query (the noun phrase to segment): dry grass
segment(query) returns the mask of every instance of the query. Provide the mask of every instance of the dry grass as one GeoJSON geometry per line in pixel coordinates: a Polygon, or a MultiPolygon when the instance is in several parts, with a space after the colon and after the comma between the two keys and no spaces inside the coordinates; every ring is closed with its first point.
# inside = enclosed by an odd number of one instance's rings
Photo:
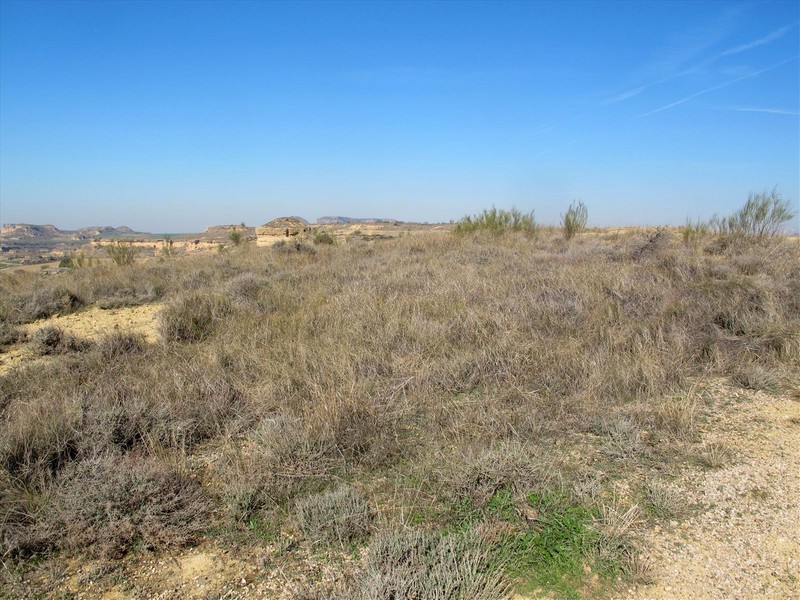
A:
{"type": "Polygon", "coordinates": [[[369,537],[374,517],[374,512],[367,499],[361,492],[352,486],[342,485],[324,493],[309,496],[298,502],[295,508],[295,521],[298,528],[306,539],[315,544],[339,544],[343,546],[358,542],[369,537]]]}
{"type": "MultiPolygon", "coordinates": [[[[275,527],[291,528],[298,513],[311,542],[327,537],[309,525],[340,509],[328,492],[337,482],[352,481],[375,511],[375,526],[389,529],[406,524],[442,532],[374,541],[369,559],[353,597],[379,597],[384,582],[400,577],[390,548],[426,547],[443,562],[429,573],[452,568],[445,556],[473,556],[479,565],[483,550],[446,536],[466,520],[474,524],[500,518],[516,531],[534,526],[516,516],[527,494],[555,487],[583,489],[578,465],[591,452],[608,472],[634,476],[650,467],[695,458],[705,405],[693,386],[697,381],[724,377],[770,393],[795,380],[800,364],[800,248],[777,239],[726,240],[710,234],[688,247],[666,232],[576,236],[568,244],[556,229],[534,238],[523,233],[419,236],[385,241],[234,249],[227,253],[139,263],[120,268],[90,267],[44,278],[28,274],[2,274],[0,310],[6,332],[23,322],[90,303],[165,300],[158,344],[120,333],[99,341],[87,352],[46,355],[35,368],[15,369],[0,377],[0,480],[4,483],[3,553],[20,557],[40,548],[124,552],[136,547],[191,543],[202,533],[186,515],[194,504],[210,507],[217,521],[238,531],[269,515],[275,527]],[[104,524],[122,541],[117,547],[87,526],[71,532],[65,544],[47,541],[51,526],[69,521],[104,524]],[[130,490],[131,503],[116,503],[115,488],[130,490]],[[119,520],[104,521],[102,506],[115,506],[119,520]],[[89,476],[102,466],[108,485],[89,476]],[[186,480],[204,483],[201,496],[186,480]],[[148,517],[155,506],[162,522],[148,517]],[[161,492],[172,501],[156,505],[161,492]]],[[[617,560],[638,573],[627,536],[637,516],[625,507],[606,508],[602,481],[578,499],[603,515],[602,561],[617,560]]],[[[477,586],[474,597],[500,597],[504,584],[464,571],[453,586],[477,586]]],[[[660,505],[668,504],[654,487],[647,493],[660,505]]],[[[355,539],[339,531],[334,539],[355,539]]]]}
{"type": "Polygon", "coordinates": [[[435,600],[441,598],[452,598],[458,600],[503,600],[510,597],[510,585],[501,577],[489,544],[475,533],[443,536],[412,530],[396,533],[390,532],[377,536],[370,546],[363,570],[359,572],[348,586],[336,591],[332,597],[338,599],[378,600],[384,598],[435,600]]]}

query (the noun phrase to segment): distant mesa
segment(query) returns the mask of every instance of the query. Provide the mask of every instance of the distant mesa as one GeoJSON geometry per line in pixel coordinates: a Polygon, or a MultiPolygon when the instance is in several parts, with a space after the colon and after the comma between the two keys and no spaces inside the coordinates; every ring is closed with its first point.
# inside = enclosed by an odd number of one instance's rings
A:
{"type": "Polygon", "coordinates": [[[327,216],[325,217],[321,217],[317,219],[316,223],[320,225],[349,224],[366,223],[364,224],[377,223],[396,223],[399,221],[392,219],[368,218],[356,218],[340,216],[327,216]]]}
{"type": "Polygon", "coordinates": [[[94,238],[100,236],[130,235],[139,233],[126,226],[116,227],[104,226],[86,227],[75,230],[61,230],[50,224],[42,225],[19,223],[21,224],[4,224],[0,233],[0,238],[10,240],[34,240],[67,239],[78,240],[94,238]]]}
{"type": "Polygon", "coordinates": [[[22,239],[43,238],[58,237],[63,236],[66,234],[52,225],[16,224],[3,224],[0,234],[5,239],[22,239]]]}
{"type": "Polygon", "coordinates": [[[86,227],[75,230],[75,233],[89,237],[106,236],[121,235],[138,234],[142,232],[137,232],[126,226],[117,227],[103,226],[97,226],[95,227],[86,227]]]}

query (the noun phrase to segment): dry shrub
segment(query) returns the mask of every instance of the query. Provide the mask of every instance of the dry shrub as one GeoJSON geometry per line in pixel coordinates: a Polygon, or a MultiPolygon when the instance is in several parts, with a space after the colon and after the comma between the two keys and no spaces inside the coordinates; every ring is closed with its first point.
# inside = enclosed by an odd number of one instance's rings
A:
{"type": "Polygon", "coordinates": [[[33,333],[30,344],[31,350],[35,353],[41,356],[53,354],[61,354],[71,352],[81,352],[87,350],[90,346],[89,342],[75,337],[65,332],[60,327],[49,325],[38,329],[33,333]]]}
{"type": "Polygon", "coordinates": [[[15,476],[30,484],[46,483],[72,461],[110,451],[128,452],[135,449],[191,451],[196,444],[235,426],[240,419],[247,420],[249,412],[247,400],[215,365],[203,359],[193,363],[177,361],[169,372],[164,371],[163,355],[156,349],[125,354],[123,359],[103,360],[102,356],[82,355],[79,362],[60,357],[41,371],[22,370],[0,379],[0,390],[9,396],[0,432],[0,463],[15,476]]]}
{"type": "Polygon", "coordinates": [[[274,244],[273,243],[272,249],[274,252],[286,255],[297,254],[297,253],[313,255],[316,254],[317,250],[314,246],[298,239],[294,239],[289,241],[285,240],[281,240],[274,244]]]}
{"type": "Polygon", "coordinates": [[[298,502],[295,508],[295,523],[305,538],[313,544],[339,544],[343,546],[361,541],[369,536],[375,515],[366,497],[357,489],[348,485],[340,485],[334,489],[320,494],[312,495],[298,502]]]}
{"type": "Polygon", "coordinates": [[[652,411],[653,426],[657,430],[679,440],[686,440],[694,438],[697,432],[698,399],[692,392],[687,394],[673,395],[662,399],[654,404],[652,411]]]}
{"type": "Polygon", "coordinates": [[[790,365],[800,365],[800,331],[790,329],[789,327],[776,327],[771,330],[766,332],[757,339],[758,344],[765,352],[770,354],[778,360],[786,363],[790,365]]]}
{"type": "Polygon", "coordinates": [[[686,499],[679,489],[672,485],[656,479],[650,479],[644,482],[642,489],[645,508],[653,515],[659,518],[675,518],[684,514],[686,510],[686,499]]]}
{"type": "MultiPolygon", "coordinates": [[[[27,486],[17,478],[12,476],[6,469],[0,467],[0,556],[7,557],[30,554],[42,548],[42,541],[33,531],[33,527],[36,522],[36,517],[46,500],[46,496],[27,486]]],[[[0,590],[3,583],[2,576],[0,576],[0,590]]]]}
{"type": "Polygon", "coordinates": [[[160,292],[154,288],[142,290],[122,289],[112,295],[101,297],[96,300],[96,305],[102,309],[115,309],[140,305],[157,301],[161,296],[160,292]]]}
{"type": "Polygon", "coordinates": [[[757,364],[751,363],[745,363],[737,368],[734,373],[733,378],[737,384],[746,389],[774,393],[780,390],[782,382],[780,373],[774,369],[757,364]]]}
{"type": "Polygon", "coordinates": [[[249,433],[243,448],[239,454],[231,457],[229,463],[221,465],[220,472],[225,483],[223,494],[230,514],[237,521],[244,522],[263,508],[276,505],[298,494],[317,491],[324,487],[337,467],[337,461],[330,457],[330,449],[318,440],[310,437],[301,422],[279,417],[272,419],[266,419],[255,429],[249,433]]]}
{"type": "Polygon", "coordinates": [[[697,458],[701,464],[709,468],[717,469],[725,466],[731,458],[732,452],[731,448],[725,443],[720,441],[707,441],[701,445],[697,453],[697,458]]]}
{"type": "Polygon", "coordinates": [[[377,465],[390,463],[401,452],[405,450],[400,435],[403,431],[406,415],[401,407],[393,406],[388,402],[359,396],[341,399],[329,400],[320,404],[306,407],[313,412],[305,416],[310,435],[322,443],[331,457],[340,457],[346,460],[377,465]]]}
{"type": "MultiPolygon", "coordinates": [[[[129,355],[123,363],[127,367],[112,380],[107,379],[97,383],[95,388],[88,392],[85,405],[84,448],[114,448],[126,451],[137,447],[178,449],[189,452],[200,442],[214,437],[229,429],[235,429],[240,420],[247,421],[250,410],[248,400],[219,367],[207,359],[189,363],[176,362],[166,374],[162,369],[163,359],[158,349],[129,355]]],[[[112,361],[107,367],[110,371],[115,366],[112,361]]]]}
{"type": "Polygon", "coordinates": [[[621,460],[634,460],[646,457],[651,453],[646,443],[644,432],[633,420],[625,416],[600,418],[595,425],[594,429],[599,433],[605,436],[605,450],[611,457],[621,460]]]}
{"type": "Polygon", "coordinates": [[[637,243],[631,253],[631,258],[636,261],[639,261],[659,256],[665,252],[670,245],[672,238],[672,234],[667,230],[661,229],[649,235],[644,241],[637,243]]]}
{"type": "Polygon", "coordinates": [[[6,319],[12,323],[26,323],[60,314],[69,314],[83,307],[85,303],[83,299],[65,287],[57,286],[35,285],[32,290],[21,291],[9,296],[5,307],[6,319]]]}
{"type": "Polygon", "coordinates": [[[600,513],[596,526],[599,533],[599,537],[595,545],[595,550],[598,560],[602,562],[609,561],[613,562],[622,557],[636,555],[631,541],[641,523],[641,511],[637,505],[626,508],[616,503],[609,503],[600,505],[600,513]]]}
{"type": "MultiPolygon", "coordinates": [[[[541,233],[538,240],[520,235],[416,235],[377,244],[361,240],[317,249],[316,254],[258,248],[221,255],[190,256],[114,269],[77,269],[59,275],[58,286],[29,274],[1,274],[0,316],[13,325],[22,313],[20,300],[57,286],[91,300],[160,288],[172,298],[161,319],[166,344],[143,344],[121,337],[98,344],[98,351],[53,356],[33,369],[15,369],[0,377],[0,464],[29,491],[14,497],[22,513],[45,510],[49,491],[75,463],[103,454],[162,457],[185,453],[204,478],[237,521],[286,512],[286,507],[345,479],[378,498],[390,521],[397,515],[405,523],[436,523],[454,501],[485,503],[498,494],[537,490],[569,466],[562,456],[583,457],[587,431],[599,433],[622,478],[646,464],[657,469],[667,456],[655,450],[693,442],[701,409],[688,389],[692,380],[731,376],[751,364],[774,372],[784,384],[796,377],[800,344],[800,251],[791,244],[732,242],[713,255],[703,248],[678,247],[664,236],[646,239],[637,234],[585,235],[568,245],[555,230],[541,233]],[[393,482],[399,502],[389,499],[393,482]]],[[[33,530],[24,519],[13,526],[19,533],[33,530]]],[[[593,482],[585,494],[602,498],[593,482]]]]}
{"type": "Polygon", "coordinates": [[[25,340],[26,337],[23,331],[15,327],[5,320],[0,320],[0,354],[4,351],[6,347],[25,340]]]}
{"type": "Polygon", "coordinates": [[[226,297],[208,292],[192,292],[181,296],[170,302],[159,314],[159,330],[164,340],[171,342],[181,342],[185,343],[203,341],[214,333],[222,320],[230,313],[230,303],[226,297]]]}
{"type": "Polygon", "coordinates": [[[80,398],[71,397],[52,397],[48,395],[39,400],[22,407],[15,403],[6,414],[0,433],[0,465],[10,474],[21,481],[45,487],[49,480],[75,458],[79,451],[83,423],[80,398]]]}
{"type": "Polygon", "coordinates": [[[166,463],[143,459],[120,459],[109,455],[85,460],[74,465],[64,473],[36,525],[37,534],[51,547],[79,549],[91,555],[119,557],[135,547],[152,550],[182,546],[196,541],[208,524],[209,504],[200,485],[166,463]]]}
{"type": "Polygon", "coordinates": [[[381,600],[388,598],[399,600],[438,600],[442,598],[457,600],[503,600],[511,597],[511,589],[493,555],[491,546],[475,533],[441,535],[413,530],[384,533],[376,537],[369,547],[363,568],[350,583],[335,594],[334,599],[381,600]]]}
{"type": "Polygon", "coordinates": [[[522,493],[545,488],[552,474],[552,468],[547,467],[539,449],[516,442],[506,442],[489,449],[474,450],[462,456],[452,456],[444,461],[436,459],[440,466],[437,475],[437,486],[441,486],[438,493],[454,501],[470,498],[476,505],[483,505],[498,491],[506,489],[522,493]]]}
{"type": "Polygon", "coordinates": [[[261,292],[266,286],[267,280],[252,273],[242,273],[229,280],[225,285],[225,289],[226,295],[234,301],[245,305],[257,303],[261,292]]]}
{"type": "Polygon", "coordinates": [[[119,360],[131,354],[138,354],[144,352],[147,344],[145,338],[142,334],[117,332],[105,336],[99,340],[96,346],[96,350],[101,358],[101,360],[108,361],[119,360]]]}

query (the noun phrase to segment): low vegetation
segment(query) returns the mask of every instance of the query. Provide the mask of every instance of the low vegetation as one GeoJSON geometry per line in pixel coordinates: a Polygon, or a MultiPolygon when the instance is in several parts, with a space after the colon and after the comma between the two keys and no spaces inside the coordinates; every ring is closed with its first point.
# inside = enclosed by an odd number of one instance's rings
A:
{"type": "Polygon", "coordinates": [[[306,547],[322,560],[363,551],[339,579],[314,589],[319,598],[507,598],[512,591],[544,590],[555,597],[603,594],[621,581],[647,577],[637,557],[637,528],[647,520],[683,518],[681,499],[669,483],[651,475],[681,462],[716,468],[732,457],[722,444],[701,444],[697,429],[710,415],[704,385],[712,379],[770,394],[800,385],[800,246],[757,231],[733,243],[711,230],[688,245],[666,230],[609,235],[584,234],[565,245],[562,231],[537,231],[532,215],[493,209],[455,224],[457,235],[427,234],[388,241],[309,245],[295,240],[274,248],[233,248],[224,253],[72,269],[47,277],[32,273],[3,273],[0,305],[5,341],[50,349],[41,359],[0,375],[0,550],[5,564],[25,565],[63,555],[112,556],[192,545],[208,539],[225,544],[279,547],[286,555],[306,547]],[[77,351],[66,344],[64,330],[45,329],[28,342],[16,332],[22,323],[99,305],[111,298],[160,303],[159,342],[115,332],[77,351]],[[612,481],[633,481],[621,498],[612,481]],[[462,235],[483,230],[506,235],[462,235]]]}
{"type": "Polygon", "coordinates": [[[709,228],[721,234],[742,236],[773,237],[779,234],[783,225],[793,219],[796,215],[791,206],[790,202],[782,197],[774,188],[771,192],[751,193],[743,207],[727,217],[720,217],[716,215],[709,221],[709,228]]]}
{"type": "Polygon", "coordinates": [[[483,231],[495,234],[500,234],[506,232],[523,232],[530,235],[536,235],[537,225],[533,211],[529,213],[524,213],[515,208],[508,210],[493,207],[473,216],[465,216],[455,224],[453,231],[457,234],[462,234],[483,231]]]}
{"type": "Polygon", "coordinates": [[[140,252],[139,248],[133,245],[133,242],[127,242],[117,241],[105,247],[106,252],[114,264],[118,266],[123,266],[132,265],[136,260],[140,252]]]}
{"type": "Polygon", "coordinates": [[[588,220],[588,211],[585,205],[582,201],[574,201],[562,217],[561,224],[566,239],[571,239],[577,234],[585,230],[588,220]]]}

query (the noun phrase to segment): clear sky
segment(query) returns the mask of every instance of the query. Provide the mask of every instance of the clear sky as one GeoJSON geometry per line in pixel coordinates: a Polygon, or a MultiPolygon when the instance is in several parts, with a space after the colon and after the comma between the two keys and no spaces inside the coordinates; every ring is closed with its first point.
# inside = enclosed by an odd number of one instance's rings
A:
{"type": "Polygon", "coordinates": [[[343,3],[211,2],[24,2],[0,1],[0,221],[50,223],[64,229],[90,225],[127,225],[145,231],[197,231],[209,225],[240,222],[255,226],[280,215],[385,217],[421,221],[448,221],[490,206],[535,210],[539,221],[555,223],[573,198],[589,207],[590,224],[673,224],[738,208],[751,192],[775,187],[797,207],[800,194],[800,8],[799,2],[470,2],[343,3]]]}

